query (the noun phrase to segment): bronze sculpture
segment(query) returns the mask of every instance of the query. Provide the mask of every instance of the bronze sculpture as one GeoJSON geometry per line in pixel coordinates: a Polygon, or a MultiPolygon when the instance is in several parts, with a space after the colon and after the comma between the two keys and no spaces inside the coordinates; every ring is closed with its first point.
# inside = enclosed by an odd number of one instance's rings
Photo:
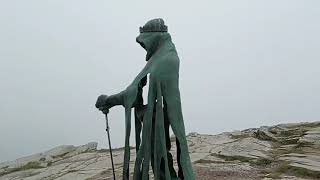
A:
{"type": "Polygon", "coordinates": [[[129,164],[130,156],[129,139],[131,128],[131,114],[132,108],[134,109],[136,140],[136,151],[137,155],[134,168],[133,178],[137,180],[145,180],[149,179],[149,168],[150,160],[153,170],[155,179],[178,179],[195,180],[188,151],[188,147],[185,135],[185,130],[181,106],[179,86],[179,60],[176,49],[166,26],[162,18],[149,20],[143,27],[140,27],[140,34],[135,40],[147,51],[146,60],[146,65],[129,86],[123,91],[117,94],[109,96],[103,95],[99,96],[95,107],[107,114],[110,108],[117,105],[121,105],[125,107],[125,124],[126,128],[125,149],[123,169],[123,179],[129,179],[129,164]],[[169,130],[170,124],[176,138],[177,152],[177,158],[179,170],[177,175],[173,167],[173,160],[170,152],[171,144],[169,134],[169,130]],[[149,87],[147,104],[144,105],[142,94],[143,88],[146,84],[149,73],[149,87]]]}

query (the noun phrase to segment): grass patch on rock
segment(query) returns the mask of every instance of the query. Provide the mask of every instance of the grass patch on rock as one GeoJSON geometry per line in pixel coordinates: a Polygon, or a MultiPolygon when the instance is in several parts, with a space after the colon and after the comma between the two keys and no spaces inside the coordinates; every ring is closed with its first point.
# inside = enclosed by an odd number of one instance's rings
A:
{"type": "Polygon", "coordinates": [[[200,164],[205,164],[216,163],[220,163],[222,162],[218,162],[211,160],[204,159],[200,159],[196,161],[193,163],[200,164]]]}
{"type": "Polygon", "coordinates": [[[5,166],[0,169],[5,169],[9,167],[10,166],[5,166]]]}
{"type": "Polygon", "coordinates": [[[40,162],[36,161],[31,161],[33,162],[28,162],[28,163],[20,167],[14,168],[6,168],[5,171],[0,173],[0,177],[1,176],[15,172],[20,171],[28,170],[30,169],[34,169],[43,168],[40,164],[40,162]]]}
{"type": "MultiPolygon", "coordinates": [[[[104,153],[108,152],[109,154],[109,149],[98,149],[100,150],[95,150],[95,152],[100,153],[104,153]]],[[[112,152],[120,151],[124,151],[125,149],[125,147],[122,147],[118,148],[114,148],[113,147],[112,152]]],[[[135,149],[135,147],[131,146],[129,146],[130,150],[135,149]]]]}
{"type": "Polygon", "coordinates": [[[58,158],[62,158],[70,152],[68,152],[54,156],[50,156],[55,159],[58,158]]]}
{"type": "Polygon", "coordinates": [[[52,161],[48,161],[47,165],[48,167],[52,165],[53,162],[52,161]]]}
{"type": "Polygon", "coordinates": [[[295,153],[300,154],[304,154],[306,148],[303,147],[298,145],[291,147],[285,148],[281,148],[281,146],[276,145],[272,148],[274,148],[271,152],[271,156],[275,158],[285,154],[295,153]]]}
{"type": "Polygon", "coordinates": [[[264,158],[258,158],[258,159],[251,161],[250,162],[251,165],[263,166],[267,166],[271,164],[272,164],[273,160],[272,159],[264,158]]]}
{"type": "Polygon", "coordinates": [[[291,128],[295,128],[308,129],[313,128],[320,127],[320,123],[319,121],[317,122],[312,122],[297,124],[290,127],[291,128]]]}
{"type": "Polygon", "coordinates": [[[250,137],[250,135],[248,134],[231,134],[230,137],[232,139],[242,139],[250,137]]]}
{"type": "Polygon", "coordinates": [[[232,156],[228,156],[220,154],[213,153],[210,155],[215,156],[219,158],[224,159],[226,161],[235,161],[237,160],[243,162],[249,162],[255,158],[252,158],[241,156],[236,155],[232,156]]]}
{"type": "Polygon", "coordinates": [[[285,161],[283,161],[273,168],[269,170],[269,174],[268,177],[271,178],[277,179],[281,178],[282,175],[291,175],[303,178],[309,178],[320,179],[320,172],[318,171],[314,171],[307,169],[304,168],[291,166],[289,162],[285,161]]]}

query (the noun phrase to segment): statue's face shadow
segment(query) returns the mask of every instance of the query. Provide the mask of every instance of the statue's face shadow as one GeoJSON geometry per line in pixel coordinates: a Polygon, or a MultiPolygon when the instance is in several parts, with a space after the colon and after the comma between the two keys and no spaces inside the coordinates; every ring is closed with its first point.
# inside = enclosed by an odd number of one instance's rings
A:
{"type": "Polygon", "coordinates": [[[136,38],[136,42],[140,44],[142,48],[144,48],[146,51],[146,46],[141,39],[141,35],[140,35],[136,38]]]}

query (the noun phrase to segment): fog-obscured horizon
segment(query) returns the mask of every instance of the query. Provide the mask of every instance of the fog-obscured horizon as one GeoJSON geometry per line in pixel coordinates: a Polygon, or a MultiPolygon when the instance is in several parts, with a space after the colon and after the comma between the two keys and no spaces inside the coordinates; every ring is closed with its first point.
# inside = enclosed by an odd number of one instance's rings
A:
{"type": "MultiPolygon", "coordinates": [[[[222,1],[106,1],[57,0],[51,1],[35,0],[23,1],[11,0],[0,2],[0,131],[0,161],[10,160],[46,150],[59,145],[67,144],[78,145],[93,141],[99,142],[99,148],[107,148],[104,117],[94,106],[97,97],[101,94],[112,94],[124,90],[145,65],[145,52],[135,41],[140,26],[150,19],[161,17],[168,26],[180,58],[180,88],[186,133],[194,132],[210,134],[281,123],[319,120],[320,114],[320,61],[320,46],[319,1],[277,0],[252,1],[246,0],[222,1]]],[[[124,112],[122,107],[117,107],[110,110],[109,117],[113,147],[120,147],[124,145],[124,112]]]]}

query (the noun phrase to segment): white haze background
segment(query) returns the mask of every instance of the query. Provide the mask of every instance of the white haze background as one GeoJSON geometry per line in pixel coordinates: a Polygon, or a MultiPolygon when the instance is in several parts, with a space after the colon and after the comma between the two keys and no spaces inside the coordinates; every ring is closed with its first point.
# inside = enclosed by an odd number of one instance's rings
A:
{"type": "MultiPolygon", "coordinates": [[[[187,133],[194,131],[201,133],[216,133],[285,122],[294,122],[319,120],[320,114],[320,67],[320,22],[320,1],[314,0],[303,1],[297,0],[272,0],[256,1],[252,0],[208,1],[119,1],[97,0],[93,1],[75,0],[2,0],[0,6],[0,161],[10,160],[23,156],[43,151],[58,145],[67,144],[79,145],[92,141],[98,141],[101,147],[107,147],[104,116],[94,108],[94,104],[98,95],[116,93],[124,89],[134,78],[145,64],[145,52],[135,41],[139,27],[152,18],[163,17],[168,26],[181,59],[180,70],[180,86],[185,124],[187,133]]],[[[113,147],[124,146],[124,112],[122,107],[115,107],[109,114],[113,147]]]]}

